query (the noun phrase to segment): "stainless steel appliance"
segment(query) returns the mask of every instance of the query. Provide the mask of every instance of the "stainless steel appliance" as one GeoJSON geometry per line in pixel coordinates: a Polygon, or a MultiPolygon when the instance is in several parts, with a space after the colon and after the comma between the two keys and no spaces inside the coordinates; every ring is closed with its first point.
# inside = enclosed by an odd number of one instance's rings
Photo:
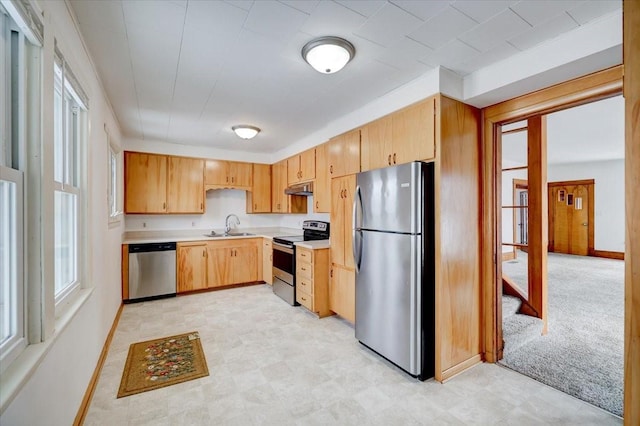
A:
{"type": "Polygon", "coordinates": [[[274,237],[273,242],[273,292],[292,306],[299,305],[296,301],[295,284],[296,259],[295,250],[295,243],[303,241],[320,240],[329,239],[330,233],[330,224],[326,222],[309,220],[303,222],[303,235],[274,237]]]}
{"type": "Polygon", "coordinates": [[[415,162],[357,174],[354,208],[353,250],[356,267],[356,294],[355,335],[360,342],[409,373],[423,380],[433,376],[434,370],[435,299],[434,250],[434,167],[432,163],[415,162]]]}
{"type": "Polygon", "coordinates": [[[125,303],[156,299],[166,297],[176,296],[176,242],[163,243],[129,244],[129,272],[128,277],[129,299],[125,303]]]}

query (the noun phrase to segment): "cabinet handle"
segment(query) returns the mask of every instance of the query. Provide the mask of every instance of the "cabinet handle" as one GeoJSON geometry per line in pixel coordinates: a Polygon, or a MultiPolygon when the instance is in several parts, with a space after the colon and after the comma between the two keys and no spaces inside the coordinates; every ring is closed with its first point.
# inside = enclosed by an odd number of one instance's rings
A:
{"type": "Polygon", "coordinates": [[[332,279],[333,275],[333,269],[331,269],[330,272],[330,276],[332,279]]]}
{"type": "Polygon", "coordinates": [[[391,165],[391,154],[389,154],[388,157],[388,165],[391,165]]]}
{"type": "Polygon", "coordinates": [[[331,164],[329,169],[331,174],[333,174],[333,164],[332,166],[331,164]]]}
{"type": "Polygon", "coordinates": [[[166,202],[163,202],[163,210],[166,210],[166,202]]]}
{"type": "Polygon", "coordinates": [[[316,205],[316,209],[319,209],[319,203],[317,200],[315,204],[316,205]]]}
{"type": "Polygon", "coordinates": [[[306,298],[303,296],[301,296],[301,299],[304,301],[306,301],[306,298]]]}
{"type": "Polygon", "coordinates": [[[232,183],[234,183],[235,179],[236,178],[232,177],[231,178],[232,183]]]}
{"type": "Polygon", "coordinates": [[[257,204],[254,204],[254,210],[257,210],[257,204]]]}
{"type": "Polygon", "coordinates": [[[229,176],[226,176],[226,182],[229,183],[229,176]]]}
{"type": "Polygon", "coordinates": [[[396,164],[396,153],[394,153],[393,156],[393,164],[396,164]]]}
{"type": "Polygon", "coordinates": [[[203,257],[206,257],[206,250],[203,250],[203,257]]]}
{"type": "Polygon", "coordinates": [[[303,271],[305,271],[307,270],[303,267],[301,267],[302,272],[303,271]]]}
{"type": "Polygon", "coordinates": [[[203,203],[201,203],[200,206],[201,206],[200,208],[202,211],[203,207],[203,203]]]}

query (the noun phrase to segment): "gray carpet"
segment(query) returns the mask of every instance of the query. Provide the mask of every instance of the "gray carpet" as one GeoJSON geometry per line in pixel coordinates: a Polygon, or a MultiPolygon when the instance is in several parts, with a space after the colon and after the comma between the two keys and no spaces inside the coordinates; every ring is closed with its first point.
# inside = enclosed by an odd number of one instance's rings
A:
{"type": "MultiPolygon", "coordinates": [[[[537,319],[514,313],[518,306],[518,300],[505,295],[503,302],[503,332],[505,343],[504,357],[501,362],[506,366],[562,391],[602,408],[616,415],[622,416],[623,388],[624,309],[624,261],[549,253],[548,264],[548,306],[549,310],[548,335],[540,336],[541,322],[537,319]]],[[[519,252],[517,260],[503,262],[503,272],[526,290],[526,253],[519,252]]]]}

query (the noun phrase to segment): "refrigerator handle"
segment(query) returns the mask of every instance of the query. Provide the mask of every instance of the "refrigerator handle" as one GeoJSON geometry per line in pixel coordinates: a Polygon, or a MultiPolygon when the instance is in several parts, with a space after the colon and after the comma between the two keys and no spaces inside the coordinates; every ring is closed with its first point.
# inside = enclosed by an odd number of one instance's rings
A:
{"type": "Polygon", "coordinates": [[[360,186],[357,186],[355,192],[353,207],[352,223],[353,228],[352,239],[352,248],[356,273],[358,273],[360,269],[361,258],[362,242],[360,226],[361,226],[359,221],[362,215],[362,204],[360,186]]]}

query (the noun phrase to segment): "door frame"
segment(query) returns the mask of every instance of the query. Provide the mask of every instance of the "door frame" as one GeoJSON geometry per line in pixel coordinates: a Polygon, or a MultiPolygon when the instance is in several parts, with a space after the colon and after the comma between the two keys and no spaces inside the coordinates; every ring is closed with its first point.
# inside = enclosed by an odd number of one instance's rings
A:
{"type": "MultiPolygon", "coordinates": [[[[587,247],[589,256],[595,256],[594,242],[595,228],[594,211],[595,213],[595,198],[594,194],[595,190],[595,179],[582,179],[584,180],[560,181],[548,182],[549,189],[553,186],[566,186],[570,185],[574,186],[581,185],[589,187],[588,194],[588,232],[587,247]]],[[[549,249],[551,248],[551,244],[553,232],[553,218],[551,204],[549,204],[548,212],[549,228],[549,249]]]]}
{"type": "Polygon", "coordinates": [[[501,171],[499,167],[501,156],[501,125],[507,124],[616,96],[622,94],[623,65],[614,67],[528,94],[483,109],[483,142],[481,146],[481,156],[482,178],[481,244],[482,312],[483,353],[485,361],[496,362],[502,357],[502,312],[501,308],[502,288],[501,257],[501,196],[501,171]]]}

